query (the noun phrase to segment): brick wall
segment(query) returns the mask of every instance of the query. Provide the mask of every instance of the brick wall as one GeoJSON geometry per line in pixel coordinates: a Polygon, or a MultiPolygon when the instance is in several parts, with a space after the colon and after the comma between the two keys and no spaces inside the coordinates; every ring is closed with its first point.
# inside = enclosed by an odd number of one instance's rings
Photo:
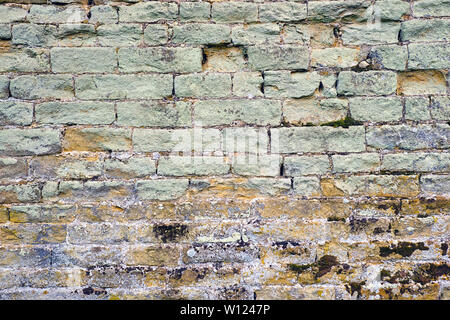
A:
{"type": "Polygon", "coordinates": [[[212,1],[2,0],[0,12],[0,299],[125,299],[129,298],[254,299],[444,299],[450,298],[449,263],[449,132],[450,0],[212,1]]]}

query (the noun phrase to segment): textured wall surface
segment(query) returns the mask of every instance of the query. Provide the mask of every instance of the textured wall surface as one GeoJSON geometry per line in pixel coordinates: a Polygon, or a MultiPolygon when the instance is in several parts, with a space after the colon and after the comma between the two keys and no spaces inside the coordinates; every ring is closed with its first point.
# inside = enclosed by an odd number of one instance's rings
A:
{"type": "Polygon", "coordinates": [[[450,0],[226,1],[204,1],[0,0],[0,299],[157,299],[178,298],[201,299],[449,299],[450,185],[449,124],[450,0]]]}

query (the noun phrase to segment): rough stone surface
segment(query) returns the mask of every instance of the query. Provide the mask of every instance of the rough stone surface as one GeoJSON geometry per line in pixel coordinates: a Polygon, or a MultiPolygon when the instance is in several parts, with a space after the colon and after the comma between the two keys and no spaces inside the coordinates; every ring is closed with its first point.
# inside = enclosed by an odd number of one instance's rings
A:
{"type": "MultiPolygon", "coordinates": [[[[450,0],[205,0],[95,0],[0,0],[0,299],[109,300],[125,299],[228,300],[286,299],[369,300],[449,300],[450,114],[450,0]]],[[[167,309],[167,319],[177,319],[176,309],[167,309]]]]}

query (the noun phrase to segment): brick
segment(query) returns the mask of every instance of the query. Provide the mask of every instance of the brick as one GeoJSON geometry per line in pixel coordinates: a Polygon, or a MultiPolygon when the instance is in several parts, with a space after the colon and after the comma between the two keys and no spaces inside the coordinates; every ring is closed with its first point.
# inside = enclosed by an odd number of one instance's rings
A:
{"type": "Polygon", "coordinates": [[[359,62],[359,50],[350,48],[326,48],[324,49],[313,49],[311,52],[311,66],[316,67],[332,67],[347,68],[356,66],[359,62]]]}
{"type": "Polygon", "coordinates": [[[307,8],[306,4],[300,3],[282,2],[268,3],[259,5],[259,17],[260,21],[265,22],[280,22],[278,21],[287,22],[295,22],[300,21],[306,19],[307,15],[307,8]]]}
{"type": "Polygon", "coordinates": [[[304,99],[290,99],[285,101],[283,105],[283,118],[284,122],[295,125],[313,125],[324,124],[345,119],[348,112],[348,101],[341,99],[325,99],[319,100],[312,98],[308,98],[304,99]]]}
{"type": "Polygon", "coordinates": [[[207,175],[224,175],[228,173],[230,169],[230,165],[226,163],[224,158],[218,157],[173,157],[162,157],[158,162],[158,175],[167,176],[183,176],[194,175],[198,176],[207,175]]]}
{"type": "Polygon", "coordinates": [[[280,70],[284,69],[303,70],[307,70],[309,63],[309,52],[307,46],[283,45],[276,46],[264,45],[255,46],[249,47],[247,51],[248,57],[249,67],[254,70],[280,70]]]}
{"type": "Polygon", "coordinates": [[[164,73],[173,72],[181,73],[200,72],[202,69],[201,63],[202,59],[202,54],[200,48],[121,48],[118,53],[119,63],[119,71],[127,73],[138,72],[160,72],[164,73]]]}
{"type": "Polygon", "coordinates": [[[116,9],[114,7],[106,5],[97,5],[99,6],[95,6],[91,7],[89,13],[90,13],[89,22],[93,23],[108,24],[113,24],[118,22],[118,13],[116,9]]]}
{"type": "Polygon", "coordinates": [[[429,98],[423,97],[405,97],[405,119],[410,120],[414,120],[418,121],[423,120],[429,120],[431,117],[430,110],[429,106],[430,102],[429,98]]]}
{"type": "Polygon", "coordinates": [[[44,21],[48,23],[80,23],[87,19],[87,13],[84,8],[76,6],[62,6],[40,5],[32,5],[29,11],[27,18],[30,22],[37,23],[41,23],[44,21]]]}
{"type": "Polygon", "coordinates": [[[220,151],[220,131],[216,129],[176,129],[172,130],[166,129],[135,129],[133,135],[133,150],[140,152],[191,152],[193,149],[196,152],[209,152],[220,151]]]}
{"type": "Polygon", "coordinates": [[[243,49],[238,47],[231,47],[211,46],[213,47],[204,48],[203,52],[207,60],[203,64],[203,71],[225,72],[229,72],[238,71],[245,68],[246,64],[243,49]]]}
{"type": "Polygon", "coordinates": [[[339,173],[350,172],[370,172],[375,171],[379,168],[380,164],[380,158],[378,154],[374,153],[364,153],[360,154],[336,155],[332,155],[333,168],[333,172],[339,173]]]}
{"type": "Polygon", "coordinates": [[[264,80],[260,72],[236,72],[233,76],[233,95],[240,97],[247,97],[251,98],[256,97],[260,97],[264,95],[261,90],[264,80]]]}
{"type": "Polygon", "coordinates": [[[39,155],[58,153],[61,149],[60,136],[59,130],[49,129],[41,128],[43,129],[6,129],[0,130],[0,155],[11,156],[16,156],[39,155]]]}
{"type": "Polygon", "coordinates": [[[121,181],[89,181],[85,182],[79,181],[61,181],[58,187],[58,199],[63,203],[76,203],[81,200],[86,201],[125,201],[131,196],[132,190],[132,184],[121,181]]]}
{"type": "Polygon", "coordinates": [[[238,128],[226,128],[222,130],[223,136],[222,146],[224,153],[228,154],[241,153],[266,154],[268,150],[269,140],[267,129],[263,128],[258,129],[254,128],[236,127],[238,128]]]}
{"type": "Polygon", "coordinates": [[[272,144],[271,148],[273,153],[277,153],[320,152],[332,151],[339,152],[360,152],[365,150],[364,128],[361,126],[352,126],[347,129],[343,128],[317,127],[281,128],[271,129],[272,144]]]}
{"type": "Polygon", "coordinates": [[[418,0],[413,3],[413,13],[415,17],[439,17],[450,16],[450,11],[449,6],[450,2],[447,0],[433,1],[435,0],[418,0]]]}
{"type": "Polygon", "coordinates": [[[144,31],[144,41],[146,44],[153,45],[158,45],[167,43],[169,38],[169,31],[167,26],[166,25],[154,24],[148,24],[144,31]]]}
{"type": "Polygon", "coordinates": [[[68,234],[68,243],[73,244],[114,244],[130,242],[132,235],[131,236],[132,231],[130,226],[118,224],[113,225],[109,224],[101,223],[91,223],[89,224],[84,224],[70,225],[67,230],[68,234]]]}
{"type": "Polygon", "coordinates": [[[446,69],[450,68],[450,46],[448,43],[440,44],[412,44],[408,45],[409,58],[408,61],[408,69],[413,70],[440,69],[446,69]]]}
{"type": "Polygon", "coordinates": [[[368,146],[378,149],[384,149],[391,150],[395,149],[412,150],[431,148],[440,149],[448,147],[448,126],[444,125],[435,125],[437,126],[423,125],[412,126],[406,125],[396,125],[390,126],[370,127],[367,132],[367,142],[368,146]]]}
{"type": "Polygon", "coordinates": [[[2,40],[6,40],[11,39],[11,25],[7,24],[0,24],[0,39],[2,40]]]}
{"type": "Polygon", "coordinates": [[[0,76],[0,98],[8,98],[9,96],[9,83],[10,81],[8,77],[6,76],[0,76]]]}
{"type": "Polygon", "coordinates": [[[112,75],[84,75],[80,76],[75,79],[75,86],[76,96],[80,99],[86,100],[93,99],[104,99],[108,100],[117,99],[156,99],[166,97],[172,95],[173,77],[170,75],[155,74],[147,75],[138,75],[134,76],[128,75],[112,75]]]}
{"type": "Polygon", "coordinates": [[[158,101],[150,101],[134,102],[121,102],[117,103],[117,124],[123,126],[155,127],[183,127],[190,126],[191,122],[191,115],[190,104],[183,102],[169,103],[158,101]]]}
{"type": "Polygon", "coordinates": [[[321,76],[315,72],[296,72],[292,73],[288,71],[268,71],[264,73],[264,92],[265,96],[270,98],[291,97],[298,98],[306,96],[310,96],[319,88],[321,76]]]}
{"type": "Polygon", "coordinates": [[[190,24],[186,24],[173,27],[173,31],[172,42],[177,43],[204,44],[222,44],[231,42],[231,31],[230,27],[217,24],[206,24],[192,23],[190,24]]]}
{"type": "Polygon", "coordinates": [[[382,170],[391,171],[403,171],[426,172],[444,172],[449,170],[450,166],[450,155],[443,153],[399,153],[397,154],[388,154],[384,155],[381,167],[382,170]]]}
{"type": "Polygon", "coordinates": [[[397,93],[403,95],[413,95],[436,94],[446,94],[446,80],[444,76],[441,72],[432,70],[428,70],[426,71],[414,71],[402,73],[398,74],[398,78],[397,93]]]}
{"type": "Polygon", "coordinates": [[[298,195],[304,196],[308,196],[312,197],[321,195],[320,182],[318,178],[316,177],[296,177],[293,179],[293,183],[294,193],[298,195]]]}
{"type": "Polygon", "coordinates": [[[242,26],[241,25],[233,26],[231,33],[232,41],[234,45],[239,45],[262,44],[268,42],[276,43],[280,43],[280,28],[277,24],[273,23],[263,23],[259,24],[254,24],[242,26]]]}
{"type": "Polygon", "coordinates": [[[281,179],[275,178],[250,178],[247,183],[246,186],[251,189],[255,189],[259,192],[264,195],[275,196],[279,195],[286,194],[291,190],[291,179],[279,178],[281,179]]]}
{"type": "Polygon", "coordinates": [[[65,151],[128,151],[131,147],[131,130],[127,129],[111,128],[70,128],[65,131],[63,142],[63,147],[65,151]]]}
{"type": "Polygon", "coordinates": [[[185,21],[205,21],[210,18],[211,8],[211,4],[206,2],[180,2],[180,20],[185,21]]]}
{"type": "Polygon", "coordinates": [[[308,19],[315,21],[324,22],[326,23],[336,21],[340,21],[347,22],[356,20],[360,20],[365,21],[366,19],[365,15],[368,8],[370,4],[365,1],[358,0],[360,1],[313,1],[308,4],[308,19]]]}
{"type": "Polygon", "coordinates": [[[418,179],[418,176],[397,176],[375,175],[367,175],[365,176],[344,176],[336,178],[327,178],[321,180],[322,189],[325,196],[343,196],[348,195],[352,196],[365,195],[387,197],[413,197],[420,193],[418,179]]]}
{"type": "Polygon", "coordinates": [[[402,116],[402,112],[403,108],[401,99],[394,97],[376,97],[372,98],[360,97],[355,98],[350,98],[349,101],[350,111],[352,116],[355,120],[377,122],[393,121],[397,121],[401,120],[402,116]]]}
{"type": "Polygon", "coordinates": [[[32,123],[33,115],[33,107],[31,103],[24,102],[12,100],[5,100],[0,102],[0,125],[29,125],[32,123]]]}
{"type": "Polygon", "coordinates": [[[232,159],[232,169],[233,173],[240,175],[247,176],[280,176],[280,167],[282,160],[279,155],[264,155],[250,154],[248,155],[243,155],[237,156],[232,159]]]}
{"type": "Polygon", "coordinates": [[[80,157],[41,156],[35,158],[30,161],[30,175],[35,178],[48,180],[65,179],[90,179],[99,178],[102,174],[102,162],[80,156],[80,157]]]}
{"type": "Polygon", "coordinates": [[[26,48],[22,49],[12,49],[5,51],[0,52],[0,72],[45,72],[50,71],[50,56],[49,51],[44,49],[39,49],[26,48]]]}
{"type": "Polygon", "coordinates": [[[342,38],[344,45],[360,45],[365,44],[370,45],[389,44],[398,43],[398,35],[400,31],[400,23],[383,22],[376,24],[353,24],[346,26],[342,28],[342,38]]]}
{"type": "Polygon", "coordinates": [[[138,198],[142,200],[170,200],[178,198],[182,196],[185,192],[187,190],[189,181],[186,179],[166,179],[164,180],[142,180],[136,182],[136,190],[138,198]]]}
{"type": "Polygon", "coordinates": [[[47,248],[37,247],[33,247],[25,246],[20,248],[14,247],[0,247],[0,265],[10,267],[27,267],[31,268],[36,267],[45,267],[50,266],[51,258],[51,250],[47,248]]]}
{"type": "Polygon", "coordinates": [[[264,125],[270,124],[273,125],[279,124],[281,119],[281,106],[280,102],[272,100],[210,100],[206,101],[199,101],[194,104],[194,119],[195,123],[205,126],[211,126],[225,124],[230,124],[234,122],[242,122],[247,124],[264,125]]]}
{"type": "Polygon", "coordinates": [[[0,21],[3,23],[19,22],[24,21],[26,16],[27,16],[27,12],[28,11],[23,8],[10,6],[1,5],[0,8],[0,21]]]}
{"type": "Polygon", "coordinates": [[[75,220],[75,207],[70,205],[29,205],[25,206],[21,205],[22,206],[12,206],[10,210],[10,221],[14,223],[67,223],[71,222],[75,220]]]}
{"type": "Polygon", "coordinates": [[[146,23],[151,22],[155,22],[161,20],[176,20],[178,13],[178,7],[176,3],[162,2],[148,2],[144,3],[138,3],[127,6],[119,6],[119,22],[142,22],[146,23]]]}
{"type": "Polygon", "coordinates": [[[203,98],[201,97],[217,98],[231,96],[231,78],[229,74],[215,73],[208,73],[206,74],[193,74],[176,76],[174,85],[175,89],[175,95],[179,97],[196,97],[203,98]]]}
{"type": "Polygon", "coordinates": [[[253,3],[243,2],[217,2],[212,4],[211,16],[214,21],[219,22],[229,23],[242,22],[256,22],[258,18],[258,8],[257,4],[253,3]]]}
{"type": "Polygon", "coordinates": [[[0,203],[19,203],[38,202],[40,199],[40,192],[38,184],[19,184],[17,185],[0,185],[0,203]]]}
{"type": "Polygon", "coordinates": [[[408,2],[399,0],[383,0],[379,1],[376,1],[374,7],[374,13],[376,17],[382,20],[401,21],[403,16],[410,14],[410,5],[408,2]]]}
{"type": "Polygon", "coordinates": [[[96,45],[97,41],[97,35],[96,30],[94,25],[86,24],[59,24],[58,29],[57,37],[59,46],[68,47],[91,46],[96,45]]]}
{"type": "Polygon", "coordinates": [[[55,98],[57,99],[72,98],[74,94],[72,77],[67,75],[35,75],[37,76],[29,75],[24,75],[13,78],[10,83],[10,88],[11,96],[15,98],[30,100],[32,99],[47,98],[55,98]]]}
{"type": "Polygon", "coordinates": [[[56,26],[48,25],[26,24],[16,24],[12,26],[12,43],[16,45],[21,45],[33,47],[45,47],[55,45],[57,44],[55,35],[57,34],[57,30],[56,26]]]}
{"type": "Polygon", "coordinates": [[[14,224],[8,226],[0,227],[0,243],[5,244],[56,244],[65,242],[66,238],[66,225],[42,224],[14,224]]]}
{"type": "Polygon", "coordinates": [[[339,73],[337,90],[338,95],[352,96],[353,95],[389,95],[395,92],[397,88],[397,77],[394,72],[386,71],[371,71],[363,72],[343,71],[339,73]]]}
{"type": "MultiPolygon", "coordinates": [[[[100,45],[105,46],[123,47],[124,46],[136,46],[142,43],[143,35],[142,26],[138,24],[107,24],[97,27],[97,38],[100,45]]],[[[108,58],[112,65],[112,61],[116,60],[115,56],[108,58]]],[[[108,54],[111,49],[107,49],[108,54]]],[[[115,49],[111,51],[115,53],[115,49]]],[[[117,66],[117,62],[113,65],[117,66]]],[[[107,61],[102,63],[109,62],[107,61]]]]}
{"type": "Polygon", "coordinates": [[[317,174],[325,174],[331,171],[330,161],[327,156],[296,156],[294,157],[286,157],[284,160],[284,172],[286,176],[301,176],[317,174]]]}
{"type": "Polygon", "coordinates": [[[408,50],[406,46],[392,45],[387,45],[381,46],[372,47],[368,57],[372,60],[372,64],[378,68],[376,69],[388,69],[401,71],[405,71],[408,58],[408,50]]]}
{"type": "Polygon", "coordinates": [[[105,167],[105,176],[108,178],[122,179],[143,178],[148,177],[156,173],[156,166],[155,161],[149,158],[139,158],[133,157],[135,158],[124,159],[126,160],[113,159],[109,159],[105,160],[104,169],[105,167]]]}
{"type": "Polygon", "coordinates": [[[22,179],[26,177],[28,173],[28,168],[27,164],[26,159],[22,158],[11,158],[7,157],[5,158],[0,158],[0,179],[22,179]]]}
{"type": "Polygon", "coordinates": [[[283,29],[282,36],[284,43],[289,44],[299,44],[310,45],[313,47],[327,47],[332,45],[336,43],[337,39],[334,33],[332,26],[323,24],[311,24],[307,25],[303,24],[298,24],[296,25],[286,25],[283,29]]]}
{"type": "Polygon", "coordinates": [[[415,19],[402,22],[401,27],[400,38],[402,42],[409,41],[414,42],[437,41],[445,41],[449,39],[450,35],[450,22],[444,19],[440,19],[418,20],[415,19]]]}
{"type": "Polygon", "coordinates": [[[115,50],[112,48],[53,48],[51,51],[51,63],[53,72],[62,73],[90,73],[113,72],[117,66],[117,60],[115,50]],[[101,57],[99,60],[92,57],[101,57]]]}
{"type": "Polygon", "coordinates": [[[423,193],[428,194],[435,194],[447,196],[450,192],[450,178],[446,175],[422,175],[420,178],[420,187],[423,193]]]}
{"type": "Polygon", "coordinates": [[[103,102],[44,102],[35,106],[35,114],[37,123],[52,124],[110,124],[115,121],[115,117],[114,104],[103,102]]]}
{"type": "Polygon", "coordinates": [[[431,106],[430,104],[431,114],[433,119],[442,120],[446,120],[450,119],[450,100],[449,96],[437,96],[431,98],[431,106]]]}
{"type": "Polygon", "coordinates": [[[179,249],[170,247],[152,246],[146,246],[142,247],[130,248],[127,252],[126,265],[135,265],[158,266],[177,266],[180,255],[179,249]]]}

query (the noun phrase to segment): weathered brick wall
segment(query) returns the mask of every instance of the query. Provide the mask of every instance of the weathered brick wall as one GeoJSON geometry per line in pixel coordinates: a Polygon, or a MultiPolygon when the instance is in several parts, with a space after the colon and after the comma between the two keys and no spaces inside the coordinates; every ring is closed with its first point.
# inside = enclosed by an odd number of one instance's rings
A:
{"type": "Polygon", "coordinates": [[[179,298],[202,299],[357,299],[449,299],[449,291],[449,134],[450,0],[314,1],[196,1],[20,0],[0,0],[0,299],[42,298],[47,299],[179,298]]]}

